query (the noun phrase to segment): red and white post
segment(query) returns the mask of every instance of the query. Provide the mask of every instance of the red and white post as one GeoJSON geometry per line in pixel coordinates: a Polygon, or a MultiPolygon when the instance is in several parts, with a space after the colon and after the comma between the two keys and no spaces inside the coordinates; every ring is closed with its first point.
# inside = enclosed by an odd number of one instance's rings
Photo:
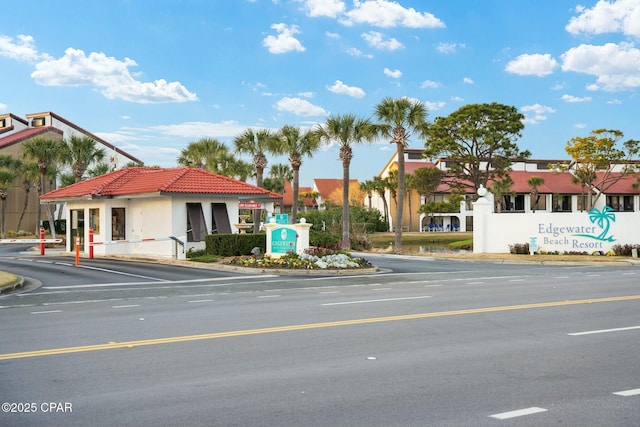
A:
{"type": "Polygon", "coordinates": [[[41,256],[45,255],[45,245],[44,241],[45,235],[45,231],[44,227],[40,227],[39,232],[39,237],[41,241],[40,244],[40,254],[41,256]]]}

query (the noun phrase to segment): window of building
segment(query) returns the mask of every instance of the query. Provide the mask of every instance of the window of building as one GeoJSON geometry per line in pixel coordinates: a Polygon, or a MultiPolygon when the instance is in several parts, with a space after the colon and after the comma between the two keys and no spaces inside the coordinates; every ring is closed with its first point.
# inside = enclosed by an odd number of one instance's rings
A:
{"type": "Polygon", "coordinates": [[[39,117],[37,118],[33,118],[31,124],[32,127],[40,127],[45,126],[45,118],[43,117],[39,117]]]}
{"type": "Polygon", "coordinates": [[[6,127],[6,119],[0,119],[0,128],[2,128],[6,127]]]}
{"type": "Polygon", "coordinates": [[[547,206],[546,205],[546,195],[538,193],[539,194],[533,195],[535,194],[531,194],[531,198],[530,203],[531,210],[546,210],[547,206]]]}
{"type": "Polygon", "coordinates": [[[205,221],[201,203],[186,203],[187,211],[187,242],[199,242],[204,241],[207,233],[205,221]]]}
{"type": "Polygon", "coordinates": [[[126,240],[125,217],[125,208],[112,208],[111,211],[112,236],[112,240],[126,240]]]}
{"type": "Polygon", "coordinates": [[[101,233],[100,232],[99,226],[100,220],[100,216],[99,218],[100,210],[98,209],[89,209],[89,224],[90,228],[92,228],[94,233],[97,234],[101,233]]]}
{"type": "Polygon", "coordinates": [[[231,229],[227,207],[225,203],[211,203],[212,211],[212,234],[231,233],[231,229]]]}
{"type": "Polygon", "coordinates": [[[607,206],[611,207],[614,211],[619,212],[634,212],[633,203],[633,196],[629,195],[608,195],[606,198],[606,202],[607,206]]]}
{"type": "Polygon", "coordinates": [[[550,169],[549,164],[547,163],[537,162],[536,165],[537,170],[546,170],[550,169]]]}
{"type": "Polygon", "coordinates": [[[588,207],[588,203],[587,196],[588,195],[585,194],[577,196],[577,205],[578,211],[585,211],[589,210],[588,207]]]}
{"type": "Polygon", "coordinates": [[[552,212],[571,212],[571,195],[562,195],[556,194],[552,196],[553,198],[553,203],[552,208],[553,206],[552,212]]]}
{"type": "Polygon", "coordinates": [[[515,211],[523,212],[525,208],[524,209],[525,195],[523,194],[518,194],[515,196],[514,207],[515,211]]]}
{"type": "Polygon", "coordinates": [[[415,160],[422,159],[422,153],[418,152],[419,153],[413,152],[408,152],[407,155],[408,155],[408,159],[415,160]]]}

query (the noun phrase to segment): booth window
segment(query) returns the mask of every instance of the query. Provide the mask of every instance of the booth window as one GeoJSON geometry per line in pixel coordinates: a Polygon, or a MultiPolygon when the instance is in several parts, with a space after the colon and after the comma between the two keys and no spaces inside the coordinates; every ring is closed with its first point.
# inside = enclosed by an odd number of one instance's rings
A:
{"type": "Polygon", "coordinates": [[[125,240],[125,208],[112,208],[111,211],[112,236],[112,240],[125,240]]]}
{"type": "Polygon", "coordinates": [[[207,230],[203,212],[201,203],[187,203],[187,242],[200,242],[205,240],[207,232],[207,230]]]}
{"type": "Polygon", "coordinates": [[[90,228],[92,228],[94,233],[97,234],[101,233],[100,232],[99,227],[100,219],[99,215],[100,211],[99,209],[89,209],[89,224],[90,228]]]}

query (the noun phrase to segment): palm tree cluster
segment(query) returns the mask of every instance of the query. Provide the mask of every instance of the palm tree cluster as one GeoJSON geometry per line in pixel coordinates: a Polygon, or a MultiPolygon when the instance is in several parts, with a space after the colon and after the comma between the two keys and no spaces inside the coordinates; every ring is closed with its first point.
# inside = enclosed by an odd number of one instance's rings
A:
{"type": "MultiPolygon", "coordinates": [[[[299,191],[299,172],[305,157],[311,158],[323,145],[339,145],[339,158],[343,166],[342,247],[349,250],[349,168],[354,155],[352,146],[382,138],[387,139],[397,147],[399,163],[397,178],[397,186],[392,189],[392,194],[398,195],[398,208],[396,220],[396,250],[401,251],[401,240],[403,208],[402,204],[405,191],[404,164],[404,150],[413,134],[423,139],[427,128],[425,107],[421,102],[404,97],[398,99],[386,98],[375,108],[374,113],[377,122],[351,114],[331,115],[322,123],[308,129],[287,125],[276,131],[265,129],[248,129],[234,138],[234,153],[219,140],[206,138],[190,143],[182,152],[177,162],[182,165],[201,168],[213,172],[246,180],[250,175],[255,177],[257,186],[281,193],[284,189],[284,181],[291,181],[293,191],[293,203],[290,218],[292,222],[297,222],[299,191]],[[278,164],[271,167],[268,177],[263,177],[268,165],[267,154],[288,156],[289,165],[278,164]],[[234,154],[246,154],[252,156],[251,165],[236,158],[234,154]]],[[[375,178],[371,187],[363,190],[368,193],[377,192],[384,199],[390,182],[375,178]]],[[[258,230],[261,212],[257,209],[254,213],[254,231],[258,230]]],[[[385,200],[385,221],[389,217],[385,200]]]]}
{"type": "MultiPolygon", "coordinates": [[[[98,148],[95,140],[87,136],[73,135],[67,139],[63,140],[43,137],[37,137],[25,142],[22,147],[22,158],[18,159],[11,156],[0,156],[0,199],[2,203],[2,208],[0,222],[0,233],[4,238],[6,217],[5,212],[5,205],[8,194],[8,190],[19,176],[22,180],[22,186],[24,194],[24,202],[16,229],[20,231],[28,205],[32,188],[36,189],[39,195],[44,194],[55,186],[57,178],[63,186],[76,182],[88,177],[97,176],[110,171],[110,167],[104,160],[106,155],[104,149],[98,148]],[[70,167],[70,173],[61,173],[65,165],[70,167]]],[[[50,206],[46,204],[45,211],[50,224],[54,224],[53,212],[50,206]]],[[[37,204],[37,229],[42,225],[42,206],[37,204]]],[[[55,237],[55,227],[51,226],[51,233],[55,237]]]]}

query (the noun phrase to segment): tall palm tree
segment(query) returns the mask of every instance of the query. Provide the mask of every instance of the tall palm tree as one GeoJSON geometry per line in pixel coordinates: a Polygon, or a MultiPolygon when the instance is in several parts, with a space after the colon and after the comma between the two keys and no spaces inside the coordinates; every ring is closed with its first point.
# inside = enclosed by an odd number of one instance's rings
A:
{"type": "Polygon", "coordinates": [[[293,180],[292,184],[293,190],[293,202],[291,216],[291,223],[297,222],[297,203],[299,192],[299,171],[302,164],[302,160],[304,156],[311,157],[320,148],[320,141],[313,131],[303,131],[298,127],[286,125],[280,131],[278,145],[275,147],[274,154],[288,154],[289,159],[293,173],[293,180]]]}
{"type": "Polygon", "coordinates": [[[110,172],[110,165],[107,163],[98,163],[92,168],[87,170],[87,172],[88,176],[92,178],[95,177],[103,175],[110,172]]]}
{"type": "Polygon", "coordinates": [[[0,155],[0,199],[2,203],[0,225],[0,232],[1,238],[5,238],[6,210],[6,200],[8,196],[8,190],[17,178],[21,167],[21,161],[10,156],[4,155],[0,155]]]}
{"type": "MultiPolygon", "coordinates": [[[[37,137],[23,143],[23,155],[26,159],[34,161],[37,163],[40,174],[40,196],[46,193],[46,185],[48,173],[51,169],[55,169],[56,165],[60,162],[60,156],[65,150],[65,143],[61,140],[41,137],[37,137]]],[[[56,236],[55,226],[52,213],[48,205],[46,205],[46,211],[50,224],[50,228],[53,238],[56,236]]],[[[42,219],[41,206],[38,202],[37,220],[39,228],[42,224],[42,219]]],[[[38,234],[38,229],[35,233],[38,234]]]]}
{"type": "Polygon", "coordinates": [[[415,187],[415,183],[414,176],[409,173],[405,173],[405,187],[407,200],[408,204],[409,214],[409,231],[412,227],[413,209],[412,211],[411,194],[412,191],[415,187]]]}
{"type": "Polygon", "coordinates": [[[72,173],[75,182],[80,182],[88,168],[93,163],[100,163],[106,158],[105,149],[96,147],[96,141],[88,136],[84,136],[72,135],[66,142],[66,149],[63,154],[65,163],[71,166],[72,173]]]}
{"type": "Polygon", "coordinates": [[[318,126],[314,131],[318,138],[328,144],[336,142],[340,145],[339,158],[343,166],[342,241],[342,248],[346,250],[350,249],[350,242],[349,237],[350,233],[349,208],[349,175],[350,164],[353,157],[353,153],[352,144],[356,144],[365,142],[369,142],[375,138],[374,128],[368,119],[359,118],[351,114],[335,115],[329,116],[324,124],[318,126]]]}
{"type": "Polygon", "coordinates": [[[23,219],[27,209],[28,208],[29,198],[32,186],[35,186],[39,195],[40,187],[40,176],[37,163],[30,161],[23,161],[21,171],[22,183],[24,194],[24,201],[22,210],[16,227],[16,231],[20,231],[23,219]]]}
{"type": "MultiPolygon", "coordinates": [[[[256,175],[256,186],[263,188],[263,181],[264,171],[268,164],[266,153],[273,152],[278,142],[277,134],[267,129],[263,129],[256,131],[252,129],[248,129],[234,138],[235,152],[251,154],[253,157],[253,165],[256,175]]],[[[253,222],[254,224],[254,234],[259,231],[262,209],[255,209],[253,222]]]]}
{"type": "Polygon", "coordinates": [[[396,209],[395,234],[395,250],[398,254],[402,249],[402,231],[405,185],[405,168],[404,149],[408,146],[408,142],[412,135],[416,134],[419,138],[426,138],[426,133],[428,128],[426,108],[422,102],[405,97],[396,99],[386,97],[375,108],[375,115],[378,123],[376,127],[380,135],[391,139],[390,143],[396,144],[398,164],[398,188],[397,193],[399,198],[396,209]]]}

